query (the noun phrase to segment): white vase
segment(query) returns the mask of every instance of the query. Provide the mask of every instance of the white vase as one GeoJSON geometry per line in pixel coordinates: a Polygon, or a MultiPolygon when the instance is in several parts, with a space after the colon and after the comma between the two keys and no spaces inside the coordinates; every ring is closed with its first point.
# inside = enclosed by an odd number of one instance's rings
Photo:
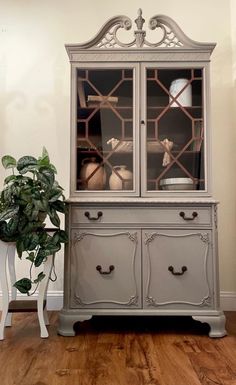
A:
{"type": "Polygon", "coordinates": [[[86,158],[82,160],[82,165],[80,173],[80,178],[82,182],[82,184],[85,189],[92,190],[103,190],[106,182],[106,173],[103,166],[100,166],[100,163],[97,162],[95,157],[91,157],[93,158],[86,158]],[[95,170],[95,172],[90,178],[90,176],[95,170]]]}
{"type": "MultiPolygon", "coordinates": [[[[172,80],[170,87],[170,93],[174,98],[186,85],[186,88],[184,89],[176,100],[183,106],[186,107],[191,107],[192,105],[192,88],[191,84],[185,85],[188,83],[188,79],[177,79],[173,81],[172,80]]],[[[175,102],[171,103],[171,107],[180,107],[178,106],[180,105],[175,102]]],[[[169,103],[173,100],[170,96],[169,98],[169,103]]]]}
{"type": "Polygon", "coordinates": [[[133,188],[133,173],[129,170],[128,170],[126,165],[117,165],[119,166],[114,166],[113,169],[112,173],[109,179],[109,185],[111,190],[132,190],[133,188]]]}

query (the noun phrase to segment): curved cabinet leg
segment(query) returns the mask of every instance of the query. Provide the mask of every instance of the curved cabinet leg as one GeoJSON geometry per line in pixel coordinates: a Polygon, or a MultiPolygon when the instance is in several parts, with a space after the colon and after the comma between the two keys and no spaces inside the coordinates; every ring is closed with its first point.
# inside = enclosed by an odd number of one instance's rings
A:
{"type": "Polygon", "coordinates": [[[222,313],[218,314],[220,315],[214,316],[192,316],[193,319],[201,322],[209,324],[210,328],[209,336],[215,338],[219,337],[223,337],[228,334],[227,333],[225,329],[225,320],[226,322],[225,315],[222,313]]]}
{"type": "Polygon", "coordinates": [[[86,320],[88,320],[92,318],[92,315],[85,315],[67,314],[63,314],[63,310],[60,314],[59,312],[59,321],[58,334],[62,335],[63,336],[75,336],[74,325],[77,322],[82,322],[86,320]]]}

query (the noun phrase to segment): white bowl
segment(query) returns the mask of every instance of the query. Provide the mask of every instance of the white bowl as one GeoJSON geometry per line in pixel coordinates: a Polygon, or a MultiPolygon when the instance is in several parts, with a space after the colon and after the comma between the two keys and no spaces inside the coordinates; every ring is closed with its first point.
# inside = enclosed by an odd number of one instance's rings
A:
{"type": "Polygon", "coordinates": [[[191,178],[167,178],[165,179],[161,179],[160,184],[161,189],[164,190],[194,190],[195,188],[195,186],[191,178]]]}

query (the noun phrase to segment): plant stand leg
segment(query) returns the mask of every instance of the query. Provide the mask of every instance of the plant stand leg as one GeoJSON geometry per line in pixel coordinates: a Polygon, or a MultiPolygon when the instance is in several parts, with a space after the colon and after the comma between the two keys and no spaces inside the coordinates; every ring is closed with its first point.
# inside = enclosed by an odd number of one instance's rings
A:
{"type": "Polygon", "coordinates": [[[51,256],[48,256],[46,261],[44,265],[44,272],[45,276],[43,280],[40,282],[39,289],[37,304],[38,320],[39,320],[40,330],[40,334],[41,338],[47,338],[48,336],[48,332],[46,327],[45,324],[46,322],[48,325],[48,319],[47,314],[45,318],[46,307],[45,309],[43,309],[44,299],[46,296],[49,280],[49,278],[51,273],[54,257],[54,255],[49,255],[51,256]]]}
{"type": "Polygon", "coordinates": [[[7,315],[8,315],[9,301],[9,291],[7,279],[7,265],[8,247],[7,243],[0,241],[0,253],[2,261],[1,262],[0,276],[0,280],[2,291],[2,312],[0,326],[0,340],[4,340],[4,329],[6,325],[7,315]]]}
{"type": "MultiPolygon", "coordinates": [[[[9,242],[8,247],[8,253],[7,251],[8,257],[8,266],[10,279],[11,291],[11,300],[16,300],[17,295],[17,291],[16,287],[13,286],[16,281],[15,262],[15,256],[16,248],[15,244],[10,244],[9,242]]],[[[12,313],[8,313],[6,321],[5,326],[11,326],[12,324],[12,313]]]]}
{"type": "Polygon", "coordinates": [[[49,325],[50,324],[47,311],[47,310],[46,306],[43,311],[43,316],[45,325],[49,325]]]}

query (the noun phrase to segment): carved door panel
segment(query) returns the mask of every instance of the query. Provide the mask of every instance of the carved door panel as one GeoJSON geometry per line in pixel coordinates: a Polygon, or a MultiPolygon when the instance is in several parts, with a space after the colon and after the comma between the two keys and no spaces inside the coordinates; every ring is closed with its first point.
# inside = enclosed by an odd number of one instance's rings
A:
{"type": "Polygon", "coordinates": [[[71,280],[71,304],[72,308],[86,308],[90,307],[97,308],[141,308],[141,241],[141,232],[136,230],[125,230],[121,229],[107,230],[87,230],[74,231],[72,235],[73,243],[72,249],[71,280]]]}
{"type": "Polygon", "coordinates": [[[204,231],[166,230],[157,230],[155,231],[144,231],[143,254],[144,252],[143,265],[144,276],[143,295],[145,308],[151,308],[182,309],[202,307],[213,307],[212,251],[211,246],[211,231],[204,231]]]}

